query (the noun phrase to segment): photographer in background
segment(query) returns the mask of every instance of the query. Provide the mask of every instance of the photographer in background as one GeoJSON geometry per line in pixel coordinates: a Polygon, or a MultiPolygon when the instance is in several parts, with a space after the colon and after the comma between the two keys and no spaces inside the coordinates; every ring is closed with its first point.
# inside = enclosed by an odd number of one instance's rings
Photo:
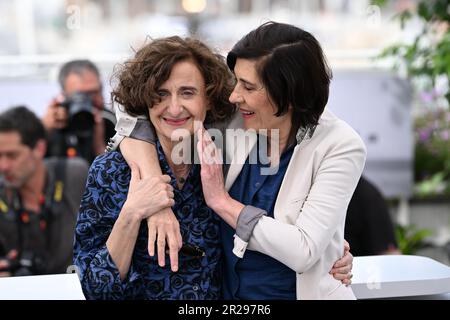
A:
{"type": "Polygon", "coordinates": [[[73,60],[64,64],[59,73],[58,80],[62,90],[62,94],[52,100],[42,120],[49,134],[49,143],[48,156],[81,156],[90,163],[98,155],[104,152],[106,142],[114,133],[115,119],[113,113],[105,110],[102,92],[102,85],[98,68],[90,60],[73,60]]]}
{"type": "Polygon", "coordinates": [[[45,129],[37,116],[25,107],[15,107],[0,114],[0,276],[18,276],[44,274],[65,273],[68,266],[72,264],[72,251],[75,225],[78,209],[85,186],[88,168],[86,161],[80,158],[49,158],[44,160],[47,146],[45,129]]]}

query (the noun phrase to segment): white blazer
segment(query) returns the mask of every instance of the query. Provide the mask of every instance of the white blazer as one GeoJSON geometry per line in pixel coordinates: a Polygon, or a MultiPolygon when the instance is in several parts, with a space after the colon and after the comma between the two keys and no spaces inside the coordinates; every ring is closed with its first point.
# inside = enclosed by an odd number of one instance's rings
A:
{"type": "MultiPolygon", "coordinates": [[[[264,216],[258,221],[248,244],[235,235],[233,252],[242,256],[246,249],[261,252],[274,258],[286,265],[297,273],[297,299],[356,299],[351,289],[329,275],[333,263],[343,256],[344,227],[347,208],[363,169],[366,156],[366,148],[360,137],[350,126],[326,109],[322,115],[312,137],[306,136],[295,148],[277,197],[274,209],[274,218],[264,216]]],[[[231,139],[227,139],[227,158],[232,159],[226,178],[226,187],[228,191],[239,174],[251,148],[246,148],[236,142],[231,149],[228,143],[231,139]]],[[[251,139],[250,144],[254,145],[256,139],[251,139]]],[[[234,122],[235,128],[240,124],[234,122]]]]}

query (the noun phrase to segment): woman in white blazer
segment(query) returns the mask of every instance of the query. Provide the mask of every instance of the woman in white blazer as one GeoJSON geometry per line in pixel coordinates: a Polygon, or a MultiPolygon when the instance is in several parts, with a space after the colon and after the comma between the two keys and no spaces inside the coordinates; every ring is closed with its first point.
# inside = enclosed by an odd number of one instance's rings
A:
{"type": "MultiPolygon", "coordinates": [[[[199,144],[203,162],[201,174],[204,193],[207,204],[235,231],[232,252],[245,262],[249,250],[258,252],[252,255],[251,263],[234,262],[225,245],[225,274],[231,282],[239,282],[225,289],[225,297],[266,298],[289,296],[281,288],[277,291],[277,283],[289,284],[284,275],[269,276],[258,269],[264,269],[266,261],[272,272],[285,271],[282,267],[273,266],[273,259],[296,273],[296,299],[354,299],[353,291],[328,273],[333,264],[342,254],[346,210],[363,169],[366,153],[364,144],[355,131],[325,108],[331,75],[319,44],[311,34],[291,25],[268,22],[249,33],[234,46],[227,58],[228,67],[235,73],[237,83],[229,100],[237,105],[243,117],[244,127],[255,131],[268,130],[268,148],[272,158],[280,155],[278,171],[275,176],[284,175],[271,213],[252,205],[252,201],[264,204],[264,200],[258,199],[258,191],[252,190],[254,183],[260,183],[259,177],[247,178],[243,182],[248,188],[241,188],[238,192],[257,192],[252,198],[232,191],[241,175],[257,175],[250,169],[248,152],[234,152],[238,149],[250,152],[258,137],[254,136],[248,147],[227,145],[227,153],[232,154],[232,160],[225,182],[220,164],[209,164],[211,151],[205,151],[212,142],[205,133],[199,144]],[[283,167],[283,155],[290,152],[290,158],[287,165],[283,167]],[[258,285],[257,281],[266,278],[274,283],[258,285]],[[270,133],[273,128],[278,137],[274,140],[270,133]],[[252,272],[258,274],[259,279],[252,279],[252,272]],[[243,289],[242,286],[250,286],[254,290],[243,289]]],[[[222,241],[226,243],[233,234],[222,231],[222,241]]]]}
{"type": "MultiPolygon", "coordinates": [[[[291,25],[269,22],[252,31],[237,43],[227,57],[227,64],[234,73],[237,81],[229,100],[238,107],[240,114],[229,124],[228,129],[244,127],[247,131],[226,130],[226,159],[231,160],[225,180],[219,153],[206,131],[199,131],[198,151],[202,162],[201,175],[204,195],[207,203],[222,219],[222,240],[225,246],[224,273],[225,278],[224,299],[355,299],[351,289],[330,274],[334,262],[343,255],[345,214],[350,200],[363,169],[366,152],[363,142],[353,129],[326,109],[331,74],[317,40],[309,33],[291,25]],[[267,141],[267,158],[259,157],[263,141],[267,141]]],[[[145,173],[145,165],[136,152],[125,152],[125,158],[137,161],[145,173]]],[[[139,150],[128,145],[127,149],[139,150]]]]}

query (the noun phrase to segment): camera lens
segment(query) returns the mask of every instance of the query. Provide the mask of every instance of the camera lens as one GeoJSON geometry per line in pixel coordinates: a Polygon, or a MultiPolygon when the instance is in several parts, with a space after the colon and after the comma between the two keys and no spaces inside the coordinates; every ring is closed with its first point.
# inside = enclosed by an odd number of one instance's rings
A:
{"type": "Polygon", "coordinates": [[[78,136],[82,138],[85,137],[89,137],[92,133],[93,128],[94,124],[94,118],[92,113],[87,111],[80,111],[72,115],[69,123],[69,127],[71,131],[72,131],[78,136]]]}
{"type": "Polygon", "coordinates": [[[76,134],[80,138],[88,137],[92,135],[92,131],[94,126],[93,104],[92,99],[89,93],[81,92],[77,92],[70,96],[67,103],[68,104],[69,122],[69,129],[76,134]]]}

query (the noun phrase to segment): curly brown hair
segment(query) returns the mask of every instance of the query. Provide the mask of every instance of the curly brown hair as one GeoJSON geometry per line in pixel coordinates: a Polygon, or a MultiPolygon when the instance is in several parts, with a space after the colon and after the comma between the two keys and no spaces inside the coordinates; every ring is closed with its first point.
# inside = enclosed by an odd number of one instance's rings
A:
{"type": "Polygon", "coordinates": [[[196,64],[204,79],[206,88],[206,94],[210,107],[206,115],[205,123],[222,121],[230,117],[234,113],[235,107],[228,100],[234,85],[234,79],[225,62],[224,57],[212,51],[209,47],[199,40],[191,38],[181,38],[177,36],[156,39],[146,44],[137,51],[134,57],[119,66],[113,76],[113,80],[117,80],[117,85],[111,94],[112,100],[123,106],[126,112],[132,115],[148,115],[148,109],[161,101],[157,92],[159,88],[170,76],[171,70],[176,63],[190,59],[196,64]]]}

